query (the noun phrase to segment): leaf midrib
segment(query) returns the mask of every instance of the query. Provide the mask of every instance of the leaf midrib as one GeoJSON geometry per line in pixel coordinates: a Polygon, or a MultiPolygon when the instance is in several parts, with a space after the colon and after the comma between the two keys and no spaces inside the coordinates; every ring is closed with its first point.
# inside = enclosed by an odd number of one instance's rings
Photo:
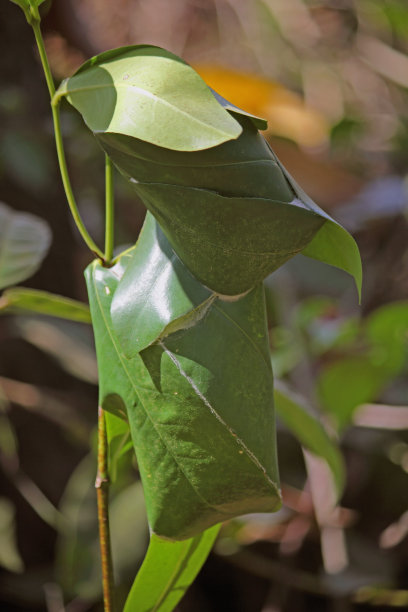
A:
{"type": "MultiPolygon", "coordinates": [[[[76,93],[82,93],[88,91],[113,88],[113,89],[120,88],[124,88],[130,90],[136,90],[146,97],[153,100],[157,103],[163,104],[165,106],[188,118],[194,122],[217,134],[230,137],[230,139],[237,138],[242,131],[238,132],[236,136],[231,136],[231,132],[223,131],[206,122],[199,119],[193,115],[175,106],[163,98],[162,98],[135,85],[125,84],[120,83],[113,85],[98,85],[82,87],[78,87],[74,90],[68,90],[65,95],[69,97],[76,93]]],[[[95,130],[96,133],[101,132],[106,132],[109,130],[95,130]]],[[[133,122],[132,122],[133,125],[138,125],[133,122]]]]}
{"type": "MultiPolygon", "coordinates": [[[[173,571],[163,590],[163,591],[157,602],[151,612],[156,612],[171,591],[172,587],[176,584],[180,573],[180,569],[186,558],[190,556],[189,554],[191,549],[195,543],[195,537],[189,544],[187,549],[182,556],[180,556],[179,560],[175,566],[173,571]]],[[[201,534],[200,540],[202,536],[201,534]]]]}

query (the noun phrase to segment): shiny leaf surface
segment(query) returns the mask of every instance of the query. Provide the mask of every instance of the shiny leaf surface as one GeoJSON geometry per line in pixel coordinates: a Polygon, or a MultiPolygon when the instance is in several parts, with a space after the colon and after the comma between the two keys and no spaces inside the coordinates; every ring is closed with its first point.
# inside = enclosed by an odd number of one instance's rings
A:
{"type": "MultiPolygon", "coordinates": [[[[259,286],[243,299],[232,303],[214,302],[205,317],[192,327],[171,335],[129,359],[123,352],[120,339],[113,329],[110,311],[111,303],[124,268],[124,259],[132,257],[129,251],[115,267],[107,269],[95,262],[88,268],[86,274],[95,332],[100,380],[100,401],[104,408],[122,416],[127,412],[145,493],[149,521],[154,532],[172,539],[189,538],[214,524],[247,512],[276,510],[280,503],[276,459],[272,372],[270,367],[266,332],[263,287],[259,286]]],[[[193,301],[201,299],[201,295],[192,296],[193,301]]]]}
{"type": "Polygon", "coordinates": [[[214,298],[186,269],[170,246],[152,215],[148,213],[137,244],[112,301],[111,315],[124,352],[127,357],[132,357],[161,337],[176,329],[193,325],[205,315],[214,298]]]}

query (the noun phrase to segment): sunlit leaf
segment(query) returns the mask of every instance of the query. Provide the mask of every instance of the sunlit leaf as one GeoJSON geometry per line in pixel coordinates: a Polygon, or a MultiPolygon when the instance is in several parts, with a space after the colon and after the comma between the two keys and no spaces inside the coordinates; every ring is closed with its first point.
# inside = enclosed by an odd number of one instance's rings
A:
{"type": "Polygon", "coordinates": [[[36,216],[26,213],[17,213],[4,204],[0,202],[0,289],[21,282],[35,273],[47,253],[51,240],[51,232],[46,222],[36,216]]]}
{"type": "Polygon", "coordinates": [[[43,291],[21,288],[13,288],[4,292],[0,299],[0,314],[3,313],[15,312],[22,315],[25,312],[42,314],[80,322],[91,323],[89,308],[86,304],[68,298],[43,291]]]}
{"type": "Polygon", "coordinates": [[[81,114],[119,170],[129,179],[146,206],[157,219],[175,252],[198,280],[213,291],[226,295],[239,295],[251,289],[290,258],[308,248],[308,255],[344,269],[355,277],[358,288],[361,283],[358,251],[352,238],[300,190],[256,129],[260,121],[216,94],[212,95],[193,70],[176,57],[160,49],[142,46],[120,49],[103,54],[86,63],[61,89],[58,95],[66,95],[81,114]],[[190,119],[201,122],[202,112],[209,103],[209,95],[214,117],[229,117],[240,129],[232,136],[202,142],[208,132],[203,127],[191,129],[190,119]],[[186,100],[190,114],[179,124],[179,105],[186,100]],[[162,92],[166,101],[163,112],[156,98],[157,92],[162,92]],[[133,96],[144,101],[144,110],[133,104],[133,96]],[[168,73],[169,66],[176,71],[173,82],[168,73]],[[141,92],[146,86],[149,91],[148,100],[141,92]],[[190,140],[188,146],[180,145],[182,139],[190,140]]]}
{"type": "Polygon", "coordinates": [[[182,60],[168,51],[148,45],[138,45],[105,52],[85,63],[74,76],[64,81],[57,92],[57,96],[65,96],[82,115],[89,128],[95,132],[124,134],[171,149],[188,151],[208,148],[238,137],[242,130],[240,126],[216,101],[207,86],[192,68],[182,60]]]}
{"type": "Polygon", "coordinates": [[[171,612],[183,596],[203,565],[213,545],[221,526],[217,525],[190,539],[179,542],[170,542],[162,539],[152,534],[150,543],[146,557],[133,585],[125,605],[124,612],[171,612]]]}

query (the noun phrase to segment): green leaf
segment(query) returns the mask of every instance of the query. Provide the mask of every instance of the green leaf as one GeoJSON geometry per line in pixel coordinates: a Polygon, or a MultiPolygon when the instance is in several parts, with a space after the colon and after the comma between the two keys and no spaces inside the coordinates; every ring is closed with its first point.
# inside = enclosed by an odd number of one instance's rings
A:
{"type": "Polygon", "coordinates": [[[133,450],[133,446],[131,438],[129,425],[128,421],[109,412],[105,412],[105,417],[107,434],[108,446],[109,475],[112,482],[116,480],[118,469],[118,464],[121,458],[127,453],[133,450]]]}
{"type": "Polygon", "coordinates": [[[237,118],[244,131],[236,141],[230,141],[207,150],[187,152],[165,149],[143,141],[120,134],[96,134],[98,141],[122,173],[134,183],[160,183],[193,187],[215,191],[225,196],[253,197],[268,198],[273,194],[273,200],[285,202],[293,201],[294,193],[263,138],[248,119],[241,116],[237,118]]]}
{"type": "MultiPolygon", "coordinates": [[[[67,528],[58,532],[56,562],[57,580],[69,597],[80,597],[90,602],[100,599],[102,591],[96,491],[93,485],[97,468],[95,455],[91,454],[84,457],[72,473],[61,498],[60,509],[67,523],[67,528]]],[[[148,531],[141,482],[137,481],[125,486],[116,483],[111,489],[109,518],[112,541],[112,550],[116,584],[127,582],[141,563],[146,550],[148,539],[148,531]]],[[[124,477],[125,482],[135,475],[128,472],[124,477]]]]}
{"type": "Polygon", "coordinates": [[[199,281],[216,292],[225,295],[239,295],[249,290],[293,256],[302,251],[323,223],[324,219],[302,207],[301,203],[286,203],[260,198],[225,197],[213,191],[162,184],[136,183],[135,188],[147,207],[155,216],[176,253],[199,281]]]}
{"type": "Polygon", "coordinates": [[[238,295],[247,291],[297,253],[303,253],[341,268],[354,276],[359,290],[361,283],[361,265],[357,247],[352,237],[313,202],[297,185],[286,171],[248,118],[237,116],[244,132],[238,139],[204,151],[186,152],[172,151],[119,134],[102,134],[97,136],[102,146],[122,173],[128,178],[148,209],[153,213],[177,254],[198,280],[213,291],[226,295],[238,295]]]}
{"type": "Polygon", "coordinates": [[[13,504],[5,497],[0,497],[0,566],[11,572],[16,572],[20,573],[24,571],[24,563],[20,555],[17,542],[16,532],[15,509],[13,504]]]}
{"type": "Polygon", "coordinates": [[[27,21],[31,24],[32,19],[39,20],[40,16],[38,12],[38,7],[42,4],[48,0],[11,0],[11,2],[15,3],[23,10],[26,17],[27,21]]]}
{"type": "Polygon", "coordinates": [[[157,340],[170,333],[197,323],[206,314],[215,296],[207,290],[189,273],[171,248],[152,215],[148,213],[137,244],[112,301],[111,313],[122,348],[127,357],[132,357],[157,340]],[[199,305],[197,307],[191,295],[198,296],[199,305]]]}
{"type": "Polygon", "coordinates": [[[179,58],[157,47],[139,46],[109,51],[88,61],[76,74],[62,84],[55,101],[64,95],[77,108],[119,170],[132,182],[137,193],[159,222],[173,249],[195,277],[211,290],[224,295],[238,295],[251,289],[290,258],[300,252],[339,267],[353,275],[359,290],[361,285],[361,266],[358,250],[351,236],[304,194],[279,162],[273,152],[256,130],[257,125],[265,126],[260,119],[242,111],[217,94],[212,95],[199,76],[179,58]]]}
{"type": "Polygon", "coordinates": [[[216,100],[202,79],[187,63],[168,51],[150,45],[137,45],[105,52],[85,63],[74,76],[64,81],[57,92],[55,100],[63,95],[80,112],[89,128],[95,132],[115,133],[128,135],[169,149],[189,151],[208,148],[238,137],[242,128],[216,100]]]}
{"type": "Polygon", "coordinates": [[[25,12],[30,10],[30,4],[31,4],[30,0],[12,0],[10,1],[18,5],[25,12]]]}
{"type": "MultiPolygon", "coordinates": [[[[118,414],[127,412],[145,493],[149,521],[155,534],[174,539],[190,538],[212,525],[243,513],[276,510],[280,504],[276,458],[272,373],[269,360],[263,288],[259,286],[244,298],[233,303],[214,302],[206,315],[192,327],[171,335],[131,358],[125,355],[111,319],[110,306],[127,261],[137,253],[137,249],[123,255],[118,264],[108,270],[95,261],[87,270],[86,275],[95,334],[100,383],[100,403],[106,409],[118,414]]],[[[201,294],[191,296],[194,302],[201,299],[201,294]]]]}
{"type": "MultiPolygon", "coordinates": [[[[340,429],[350,424],[355,409],[362,404],[375,401],[389,381],[404,371],[408,358],[408,345],[407,341],[408,321],[408,301],[400,301],[385,305],[370,313],[362,327],[362,332],[366,347],[366,351],[358,356],[351,355],[328,364],[321,373],[318,379],[318,387],[320,398],[325,409],[332,414],[335,422],[340,429]]],[[[357,343],[356,348],[362,349],[357,343]]]]}
{"type": "Polygon", "coordinates": [[[50,177],[52,176],[53,162],[51,155],[38,135],[33,134],[31,129],[22,127],[17,127],[13,125],[13,127],[3,132],[0,144],[0,156],[1,164],[19,186],[30,193],[36,193],[39,197],[45,195],[50,188],[50,177]]]}
{"type": "Polygon", "coordinates": [[[384,305],[374,311],[367,317],[364,327],[365,336],[372,347],[371,356],[372,362],[380,368],[383,376],[388,379],[398,375],[403,369],[408,360],[408,301],[399,301],[384,305]]]}
{"type": "Polygon", "coordinates": [[[72,299],[42,291],[23,288],[14,288],[5,291],[0,299],[0,314],[11,312],[21,314],[25,312],[42,314],[80,322],[89,323],[91,322],[89,307],[85,304],[72,299]]]}
{"type": "Polygon", "coordinates": [[[171,612],[183,596],[203,565],[214,543],[221,525],[217,525],[192,538],[179,542],[170,542],[162,539],[152,534],[147,554],[130,592],[124,608],[124,612],[171,612]]]}
{"type": "Polygon", "coordinates": [[[347,231],[333,220],[327,220],[311,241],[302,252],[303,255],[310,257],[341,269],[347,272],[354,278],[358,294],[359,300],[361,302],[362,276],[362,268],[359,250],[355,241],[347,231]]]}
{"type": "Polygon", "coordinates": [[[307,205],[309,209],[324,217],[325,221],[307,246],[303,249],[302,254],[339,268],[351,275],[354,278],[360,302],[361,300],[362,278],[362,267],[360,255],[358,247],[355,241],[349,233],[339,224],[335,221],[324,211],[317,206],[311,198],[307,195],[280,162],[278,162],[289,183],[299,199],[307,205]]]}
{"type": "Polygon", "coordinates": [[[368,355],[353,356],[337,361],[327,366],[320,375],[317,382],[319,395],[323,408],[332,415],[334,422],[340,430],[344,429],[351,421],[354,410],[360,405],[374,400],[384,384],[384,377],[382,373],[382,369],[373,363],[368,355]]]}
{"type": "Polygon", "coordinates": [[[344,488],[345,480],[345,469],[343,457],[335,441],[329,437],[323,426],[314,418],[309,413],[302,399],[287,390],[283,384],[279,383],[275,383],[275,389],[274,393],[276,410],[280,419],[294,435],[302,445],[313,453],[323,458],[327,463],[333,475],[338,497],[340,497],[344,488]]]}
{"type": "Polygon", "coordinates": [[[34,274],[37,270],[48,251],[51,240],[51,232],[46,222],[36,216],[26,213],[17,213],[4,204],[0,202],[0,289],[4,288],[22,281],[34,274]]]}

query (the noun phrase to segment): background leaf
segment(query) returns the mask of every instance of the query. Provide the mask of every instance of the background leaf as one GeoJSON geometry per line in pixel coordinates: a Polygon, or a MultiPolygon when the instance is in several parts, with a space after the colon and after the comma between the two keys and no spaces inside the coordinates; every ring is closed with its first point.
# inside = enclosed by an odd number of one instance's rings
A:
{"type": "Polygon", "coordinates": [[[84,303],[68,298],[43,291],[21,288],[15,288],[5,291],[0,299],[0,314],[3,313],[15,312],[21,314],[25,312],[42,314],[80,322],[89,323],[91,322],[89,307],[84,303]]]}
{"type": "Polygon", "coordinates": [[[334,440],[330,438],[321,424],[314,418],[310,415],[299,396],[295,395],[287,390],[283,384],[275,382],[275,388],[274,393],[276,410],[280,419],[304,447],[313,453],[323,458],[327,463],[333,475],[338,497],[340,497],[344,487],[345,481],[345,468],[342,455],[334,440]]]}
{"type": "MultiPolygon", "coordinates": [[[[94,485],[97,465],[95,456],[91,454],[84,457],[69,478],[60,503],[60,509],[67,522],[67,529],[59,532],[57,543],[57,579],[69,596],[80,597],[88,601],[98,600],[102,593],[96,493],[94,485]]],[[[123,469],[121,483],[115,482],[111,489],[110,512],[110,525],[112,537],[112,552],[114,557],[115,577],[116,583],[120,592],[122,583],[126,583],[132,579],[136,567],[141,564],[148,542],[148,532],[141,481],[135,481],[135,472],[123,469]]]]}
{"type": "Polygon", "coordinates": [[[24,564],[19,552],[16,538],[15,511],[13,504],[6,498],[0,497],[0,566],[12,572],[22,572],[24,569],[24,564]]]}
{"type": "Polygon", "coordinates": [[[147,554],[130,592],[124,608],[124,612],[169,612],[173,610],[197,575],[208,555],[214,543],[221,525],[216,525],[193,538],[179,542],[170,542],[162,539],[152,534],[147,554]]]}
{"type": "Polygon", "coordinates": [[[38,268],[47,253],[51,240],[51,232],[46,222],[28,213],[19,213],[14,211],[0,201],[0,289],[18,283],[32,275],[38,268]]]}

